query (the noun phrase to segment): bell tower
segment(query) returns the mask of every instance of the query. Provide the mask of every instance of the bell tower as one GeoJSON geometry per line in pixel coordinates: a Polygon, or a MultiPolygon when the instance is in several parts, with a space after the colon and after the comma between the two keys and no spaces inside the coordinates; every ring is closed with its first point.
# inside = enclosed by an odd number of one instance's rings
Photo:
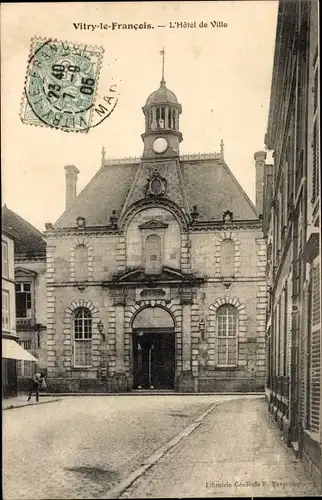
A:
{"type": "Polygon", "coordinates": [[[165,53],[164,49],[160,53],[162,56],[162,76],[159,89],[153,92],[148,98],[145,105],[142,109],[145,116],[145,132],[141,136],[144,143],[143,159],[148,159],[173,158],[179,156],[179,143],[183,140],[182,135],[179,129],[179,116],[182,112],[182,108],[173,92],[166,87],[166,83],[164,79],[164,61],[165,53]]]}

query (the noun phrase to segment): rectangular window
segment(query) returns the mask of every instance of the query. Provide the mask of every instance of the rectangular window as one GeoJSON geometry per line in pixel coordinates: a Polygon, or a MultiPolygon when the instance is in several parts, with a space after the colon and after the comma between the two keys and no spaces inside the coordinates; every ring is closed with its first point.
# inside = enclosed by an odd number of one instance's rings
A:
{"type": "Polygon", "coordinates": [[[87,309],[79,308],[74,314],[74,365],[77,367],[86,367],[91,366],[92,352],[92,319],[90,311],[87,309]]]}
{"type": "Polygon", "coordinates": [[[285,334],[285,308],[284,310],[285,302],[285,290],[282,290],[282,291],[279,304],[280,310],[280,319],[279,317],[280,323],[280,375],[284,377],[284,366],[285,334]]]}
{"type": "Polygon", "coordinates": [[[91,327],[92,323],[91,322],[91,318],[75,318],[74,329],[75,327],[75,339],[78,340],[84,340],[91,339],[92,335],[91,327]]]}
{"type": "Polygon", "coordinates": [[[16,318],[32,318],[32,311],[31,288],[31,282],[21,282],[16,284],[16,318]]]}
{"type": "Polygon", "coordinates": [[[10,329],[10,296],[9,291],[5,290],[2,290],[2,328],[5,330],[9,331],[10,329]]]}
{"type": "Polygon", "coordinates": [[[8,252],[8,244],[6,241],[2,241],[2,276],[5,278],[9,278],[9,271],[8,252]]]}
{"type": "Polygon", "coordinates": [[[313,173],[312,200],[313,204],[315,202],[318,196],[319,190],[319,182],[320,182],[319,178],[320,174],[319,155],[319,129],[318,120],[315,120],[314,124],[313,133],[313,140],[312,144],[313,152],[313,173]]]}
{"type": "Polygon", "coordinates": [[[309,386],[306,391],[309,393],[308,408],[308,428],[314,432],[318,433],[320,432],[321,392],[321,313],[320,290],[320,264],[317,257],[315,264],[313,261],[311,268],[311,274],[310,303],[309,302],[311,320],[309,323],[309,333],[310,341],[308,346],[309,350],[309,361],[308,365],[309,373],[309,386]]]}
{"type": "Polygon", "coordinates": [[[279,261],[278,260],[280,248],[280,207],[279,200],[278,198],[276,202],[275,215],[275,245],[276,253],[275,257],[276,261],[275,262],[279,261]]]}
{"type": "Polygon", "coordinates": [[[78,367],[83,367],[90,366],[91,364],[91,347],[92,345],[91,340],[85,340],[81,339],[83,340],[75,340],[75,366],[78,367]]]}
{"type": "Polygon", "coordinates": [[[283,375],[287,377],[287,365],[288,345],[288,288],[287,283],[286,281],[284,296],[284,347],[283,368],[283,375]]]}
{"type": "Polygon", "coordinates": [[[218,366],[237,366],[237,348],[238,344],[237,339],[237,310],[232,306],[222,306],[217,313],[217,331],[218,351],[217,356],[218,366]]]}
{"type": "Polygon", "coordinates": [[[32,378],[35,372],[34,363],[31,361],[26,361],[20,360],[22,361],[17,361],[17,376],[19,377],[28,378],[32,378]]]}
{"type": "Polygon", "coordinates": [[[279,324],[280,320],[279,315],[280,308],[279,307],[279,302],[277,302],[275,309],[275,321],[276,319],[275,328],[275,340],[276,344],[275,351],[275,375],[279,377],[279,370],[280,366],[279,359],[280,339],[280,328],[279,324]]]}
{"type": "Polygon", "coordinates": [[[20,340],[19,343],[23,349],[27,350],[31,350],[31,340],[20,340]]]}

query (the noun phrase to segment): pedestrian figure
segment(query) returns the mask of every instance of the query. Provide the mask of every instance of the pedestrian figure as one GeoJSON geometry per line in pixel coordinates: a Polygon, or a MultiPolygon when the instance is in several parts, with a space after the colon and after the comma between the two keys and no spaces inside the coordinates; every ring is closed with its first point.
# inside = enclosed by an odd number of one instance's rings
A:
{"type": "Polygon", "coordinates": [[[30,387],[28,401],[30,401],[32,396],[32,393],[35,392],[36,397],[36,401],[39,402],[39,393],[40,387],[42,387],[45,383],[44,373],[42,372],[37,372],[33,377],[31,381],[31,385],[30,387]]]}

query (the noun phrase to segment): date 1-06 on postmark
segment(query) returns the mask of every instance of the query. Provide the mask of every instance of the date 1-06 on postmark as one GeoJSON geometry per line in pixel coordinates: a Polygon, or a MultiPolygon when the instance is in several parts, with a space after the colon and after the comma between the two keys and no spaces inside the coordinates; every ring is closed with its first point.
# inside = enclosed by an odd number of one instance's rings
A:
{"type": "Polygon", "coordinates": [[[28,66],[22,103],[21,118],[24,123],[47,126],[66,131],[87,132],[90,127],[102,57],[104,51],[103,47],[93,47],[48,39],[33,38],[28,66]]]}

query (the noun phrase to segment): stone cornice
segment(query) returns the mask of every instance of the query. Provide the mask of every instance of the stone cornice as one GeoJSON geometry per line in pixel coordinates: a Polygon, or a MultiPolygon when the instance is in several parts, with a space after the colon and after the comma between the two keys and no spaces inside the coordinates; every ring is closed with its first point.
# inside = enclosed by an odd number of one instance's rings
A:
{"type": "MultiPolygon", "coordinates": [[[[253,219],[249,220],[236,220],[225,225],[222,220],[198,221],[189,224],[188,229],[189,231],[196,232],[225,230],[242,229],[262,229],[262,222],[258,219],[253,219]]],[[[69,237],[77,237],[89,235],[93,236],[106,235],[121,235],[124,231],[121,229],[110,226],[87,226],[86,229],[77,229],[76,226],[69,228],[58,228],[50,230],[45,233],[47,237],[60,237],[64,236],[69,237]]],[[[45,257],[38,257],[37,260],[45,260],[45,257]]],[[[17,261],[28,260],[26,259],[20,259],[18,256],[17,261]]],[[[152,206],[152,203],[148,204],[152,206]]]]}
{"type": "Polygon", "coordinates": [[[45,262],[46,260],[46,253],[42,255],[36,255],[35,257],[31,258],[26,256],[22,254],[15,254],[14,262],[15,264],[22,263],[26,263],[45,262]]]}
{"type": "Polygon", "coordinates": [[[229,223],[224,224],[222,220],[216,221],[196,221],[189,225],[189,230],[194,232],[198,231],[202,232],[203,231],[209,231],[213,230],[217,231],[219,230],[223,231],[240,229],[262,229],[262,222],[258,219],[253,219],[251,220],[243,220],[233,221],[229,223]]]}
{"type": "Polygon", "coordinates": [[[56,236],[76,237],[92,235],[119,235],[123,233],[120,229],[110,226],[87,226],[86,229],[77,229],[75,225],[75,227],[65,228],[55,228],[45,233],[47,237],[56,236]]]}
{"type": "MultiPolygon", "coordinates": [[[[227,279],[222,277],[195,276],[197,277],[181,281],[183,280],[156,280],[152,282],[148,280],[144,281],[138,281],[116,282],[112,280],[102,280],[82,282],[69,281],[57,282],[47,282],[47,287],[61,288],[63,287],[80,288],[84,290],[88,287],[100,286],[105,287],[120,287],[124,286],[136,288],[136,287],[140,288],[148,286],[154,286],[158,285],[167,286],[174,286],[181,285],[185,286],[194,285],[198,286],[204,283],[220,283],[224,284],[227,279]]],[[[259,283],[261,284],[267,282],[265,277],[250,276],[250,277],[229,278],[230,284],[249,283],[259,283]]]]}

